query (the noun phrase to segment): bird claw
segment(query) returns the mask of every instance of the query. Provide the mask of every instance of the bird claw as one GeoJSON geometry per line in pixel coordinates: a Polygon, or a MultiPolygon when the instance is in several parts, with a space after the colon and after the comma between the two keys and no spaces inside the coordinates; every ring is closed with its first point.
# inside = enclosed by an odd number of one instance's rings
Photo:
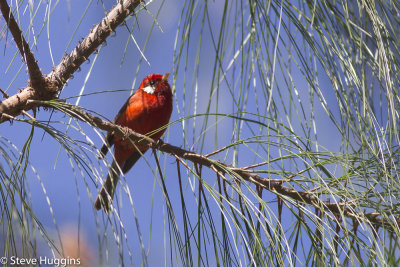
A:
{"type": "Polygon", "coordinates": [[[125,127],[123,127],[122,129],[123,137],[122,135],[122,140],[129,140],[130,138],[130,129],[129,129],[125,127]]]}

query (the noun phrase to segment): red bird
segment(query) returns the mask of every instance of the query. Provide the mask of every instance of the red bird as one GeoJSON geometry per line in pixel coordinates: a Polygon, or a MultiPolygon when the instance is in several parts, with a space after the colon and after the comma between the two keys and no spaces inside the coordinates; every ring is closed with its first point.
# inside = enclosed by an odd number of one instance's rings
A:
{"type": "MultiPolygon", "coordinates": [[[[130,96],[117,115],[113,122],[118,125],[125,126],[140,134],[147,135],[154,139],[159,139],[166,130],[160,128],[168,124],[172,111],[172,92],[168,80],[169,73],[164,75],[154,74],[148,75],[142,82],[139,88],[134,94],[130,96]]],[[[108,150],[108,146],[114,145],[114,153],[115,157],[105,182],[95,202],[95,208],[98,210],[102,208],[107,212],[109,211],[117,183],[118,182],[121,170],[123,174],[127,173],[141,156],[141,155],[147,151],[148,146],[136,143],[134,146],[131,141],[123,137],[114,134],[114,132],[108,132],[106,138],[108,144],[103,144],[100,154],[100,158],[104,157],[108,150]]]]}

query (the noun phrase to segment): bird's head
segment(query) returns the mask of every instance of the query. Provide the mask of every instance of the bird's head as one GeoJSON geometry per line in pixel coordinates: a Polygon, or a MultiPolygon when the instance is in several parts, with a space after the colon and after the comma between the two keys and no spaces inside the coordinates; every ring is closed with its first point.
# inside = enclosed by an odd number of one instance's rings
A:
{"type": "Polygon", "coordinates": [[[156,74],[151,74],[146,77],[142,82],[140,86],[141,89],[145,92],[149,94],[167,93],[171,93],[171,88],[168,82],[169,73],[168,73],[164,75],[156,74]]]}

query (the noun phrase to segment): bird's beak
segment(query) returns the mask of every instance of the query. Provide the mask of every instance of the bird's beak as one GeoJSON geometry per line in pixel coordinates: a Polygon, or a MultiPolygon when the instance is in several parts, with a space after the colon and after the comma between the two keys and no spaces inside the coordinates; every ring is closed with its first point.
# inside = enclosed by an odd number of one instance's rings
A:
{"type": "Polygon", "coordinates": [[[162,81],[167,81],[170,74],[169,72],[167,73],[166,74],[162,76],[162,81]]]}

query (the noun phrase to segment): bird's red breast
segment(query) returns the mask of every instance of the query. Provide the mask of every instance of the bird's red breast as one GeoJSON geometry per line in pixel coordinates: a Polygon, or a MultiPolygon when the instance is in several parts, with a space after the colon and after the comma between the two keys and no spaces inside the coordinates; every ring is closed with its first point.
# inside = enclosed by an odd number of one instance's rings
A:
{"type": "MultiPolygon", "coordinates": [[[[114,122],[119,125],[128,127],[141,134],[148,135],[154,139],[159,139],[163,134],[165,129],[160,130],[150,135],[150,133],[168,124],[172,111],[172,94],[170,86],[167,80],[169,74],[164,75],[152,74],[146,77],[142,82],[138,90],[130,97],[117,116],[114,122]]],[[[114,140],[115,158],[120,166],[135,152],[139,150],[142,152],[146,151],[148,147],[136,143],[136,147],[128,140],[116,135],[114,140]]]]}

